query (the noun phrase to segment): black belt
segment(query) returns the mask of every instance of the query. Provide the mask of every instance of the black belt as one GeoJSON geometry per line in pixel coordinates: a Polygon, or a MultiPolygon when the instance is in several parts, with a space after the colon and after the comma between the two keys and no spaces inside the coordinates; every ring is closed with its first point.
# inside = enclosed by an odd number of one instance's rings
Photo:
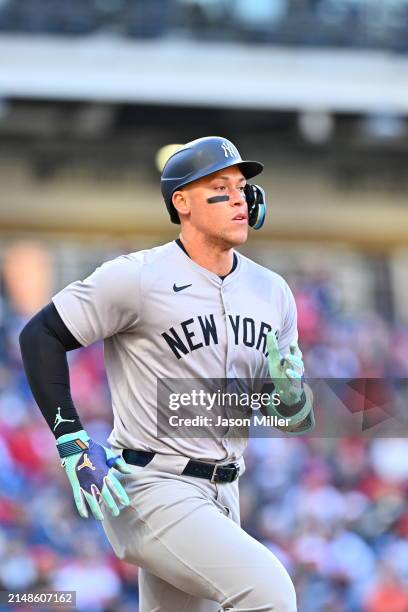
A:
{"type": "MultiPolygon", "coordinates": [[[[225,465],[190,460],[184,469],[182,474],[210,480],[211,483],[221,483],[225,482],[230,483],[234,481],[238,478],[240,468],[237,463],[223,464],[225,465]]],[[[156,453],[147,451],[124,449],[122,455],[126,462],[133,465],[144,466],[148,465],[152,460],[156,453]]]]}

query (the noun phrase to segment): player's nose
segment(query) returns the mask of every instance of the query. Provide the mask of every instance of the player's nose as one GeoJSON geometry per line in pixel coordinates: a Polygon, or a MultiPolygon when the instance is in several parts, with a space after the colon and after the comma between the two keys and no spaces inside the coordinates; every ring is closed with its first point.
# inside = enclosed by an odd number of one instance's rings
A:
{"type": "Polygon", "coordinates": [[[230,194],[230,203],[235,206],[240,205],[241,205],[246,202],[245,195],[241,188],[236,188],[232,187],[231,186],[229,196],[230,194]]]}

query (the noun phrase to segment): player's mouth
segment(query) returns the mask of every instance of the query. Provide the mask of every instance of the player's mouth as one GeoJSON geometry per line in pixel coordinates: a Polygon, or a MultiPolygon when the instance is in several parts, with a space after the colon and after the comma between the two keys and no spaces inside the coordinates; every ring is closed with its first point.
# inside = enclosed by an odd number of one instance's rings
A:
{"type": "Polygon", "coordinates": [[[248,219],[247,215],[244,213],[238,213],[233,217],[232,221],[240,222],[243,223],[247,223],[248,219]]]}

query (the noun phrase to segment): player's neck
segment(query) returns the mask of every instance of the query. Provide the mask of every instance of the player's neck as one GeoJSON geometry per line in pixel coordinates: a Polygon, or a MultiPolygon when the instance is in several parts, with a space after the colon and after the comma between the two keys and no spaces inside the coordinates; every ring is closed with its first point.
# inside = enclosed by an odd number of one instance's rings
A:
{"type": "Polygon", "coordinates": [[[204,268],[220,276],[227,276],[233,267],[233,249],[210,243],[205,239],[200,236],[196,236],[194,240],[189,239],[180,233],[180,239],[188,254],[193,261],[204,268]]]}

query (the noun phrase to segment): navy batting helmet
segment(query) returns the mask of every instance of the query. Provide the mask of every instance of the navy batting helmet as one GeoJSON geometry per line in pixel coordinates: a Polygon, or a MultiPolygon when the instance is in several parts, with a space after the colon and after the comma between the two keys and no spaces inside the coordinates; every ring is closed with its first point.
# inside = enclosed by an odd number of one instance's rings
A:
{"type": "Polygon", "coordinates": [[[163,169],[161,179],[161,191],[172,222],[176,224],[180,224],[179,216],[172,203],[173,192],[190,183],[220,170],[234,165],[238,165],[246,179],[256,176],[263,170],[263,164],[256,161],[244,161],[233,143],[223,137],[211,136],[194,140],[186,144],[172,155],[167,161],[163,169]]]}

